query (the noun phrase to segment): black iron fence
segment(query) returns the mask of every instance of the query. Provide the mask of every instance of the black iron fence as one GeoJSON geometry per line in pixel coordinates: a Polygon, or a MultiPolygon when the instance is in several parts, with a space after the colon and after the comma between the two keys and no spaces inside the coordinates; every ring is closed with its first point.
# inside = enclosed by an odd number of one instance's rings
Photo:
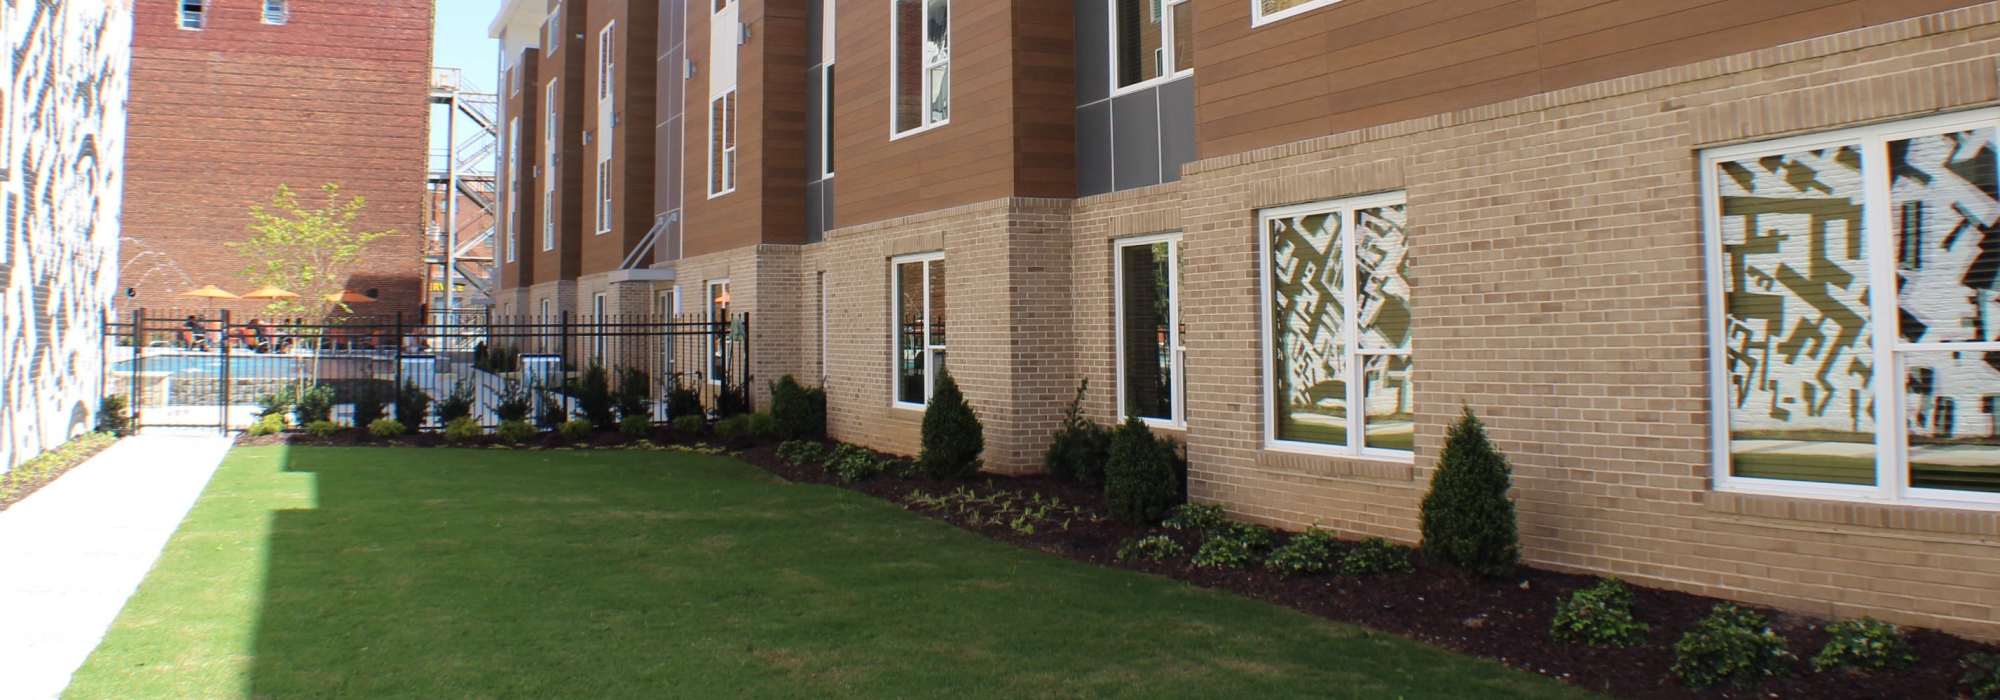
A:
{"type": "Polygon", "coordinates": [[[417,319],[394,316],[352,316],[329,320],[232,316],[228,311],[192,312],[141,309],[103,321],[107,346],[103,371],[107,391],[127,397],[135,427],[247,428],[277,405],[302,405],[297,411],[308,420],[326,419],[344,427],[364,424],[379,416],[435,428],[443,415],[464,414],[491,428],[527,402],[529,419],[546,424],[561,418],[578,418],[607,392],[659,422],[672,418],[671,411],[748,410],[750,392],[748,314],[712,319],[696,315],[605,315],[505,316],[461,313],[417,319]]]}

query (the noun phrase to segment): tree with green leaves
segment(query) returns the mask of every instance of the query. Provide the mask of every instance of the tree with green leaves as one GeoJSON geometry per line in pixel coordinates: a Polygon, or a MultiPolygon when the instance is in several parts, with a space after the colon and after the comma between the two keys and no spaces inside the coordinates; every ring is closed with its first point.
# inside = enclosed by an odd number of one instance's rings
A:
{"type": "Polygon", "coordinates": [[[250,205],[252,238],[228,246],[252,261],[244,276],[252,285],[273,286],[298,294],[298,298],[275,300],[266,307],[268,313],[322,319],[338,311],[352,311],[343,303],[329,299],[344,290],[346,276],[370,243],[394,234],[393,230],[372,231],[358,230],[357,221],[367,205],[362,196],[343,196],[338,183],[327,183],[319,188],[325,197],[316,208],[308,207],[290,187],[281,184],[269,204],[250,205]]]}
{"type": "Polygon", "coordinates": [[[1486,576],[1503,576],[1512,572],[1520,557],[1514,504],[1508,497],[1512,473],[1503,455],[1490,443],[1482,424],[1468,407],[1450,429],[1428,493],[1421,503],[1422,549],[1450,564],[1486,576]]]}

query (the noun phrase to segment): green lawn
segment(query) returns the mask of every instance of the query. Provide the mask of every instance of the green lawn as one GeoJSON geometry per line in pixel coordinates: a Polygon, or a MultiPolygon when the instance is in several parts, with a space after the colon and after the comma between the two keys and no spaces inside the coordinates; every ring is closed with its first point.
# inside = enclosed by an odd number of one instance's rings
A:
{"type": "Polygon", "coordinates": [[[732,459],[668,452],[450,450],[259,447],[234,450],[105,640],[79,672],[67,696],[97,698],[358,697],[1111,696],[1582,697],[1553,681],[1403,640],[1155,577],[1096,567],[992,542],[871,498],[828,487],[785,484],[732,459]]]}

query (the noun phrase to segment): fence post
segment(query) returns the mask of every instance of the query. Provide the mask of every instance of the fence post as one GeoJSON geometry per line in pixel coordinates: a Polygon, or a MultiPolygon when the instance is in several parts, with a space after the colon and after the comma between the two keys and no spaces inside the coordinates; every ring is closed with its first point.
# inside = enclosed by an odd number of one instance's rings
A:
{"type": "Polygon", "coordinates": [[[396,419],[404,424],[409,431],[413,433],[422,431],[421,417],[413,421],[411,417],[401,415],[400,408],[404,405],[401,401],[404,387],[403,381],[402,348],[403,326],[403,312],[399,310],[395,312],[394,342],[395,352],[392,359],[393,371],[393,390],[391,405],[397,408],[396,419]]]}
{"type": "Polygon", "coordinates": [[[229,427],[229,414],[231,402],[231,386],[232,376],[230,358],[230,314],[228,309],[221,309],[219,316],[219,331],[220,359],[218,395],[220,407],[219,432],[227,434],[229,427]]]}
{"type": "Polygon", "coordinates": [[[754,377],[751,372],[751,331],[750,326],[751,318],[748,312],[740,314],[743,336],[740,340],[742,365],[740,374],[742,378],[742,399],[745,410],[749,412],[754,412],[754,403],[752,402],[754,377]]]}
{"type": "Polygon", "coordinates": [[[145,311],[142,307],[133,311],[133,323],[131,328],[133,349],[133,362],[128,381],[128,389],[131,394],[128,408],[132,419],[131,427],[136,431],[139,426],[140,411],[143,394],[140,388],[140,378],[144,369],[143,336],[143,323],[145,311]]]}

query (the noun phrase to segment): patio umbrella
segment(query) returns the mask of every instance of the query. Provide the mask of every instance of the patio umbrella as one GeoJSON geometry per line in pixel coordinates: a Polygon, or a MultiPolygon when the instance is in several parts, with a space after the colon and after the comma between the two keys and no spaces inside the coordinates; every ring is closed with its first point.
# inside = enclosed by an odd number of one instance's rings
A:
{"type": "Polygon", "coordinates": [[[337,293],[327,295],[324,300],[345,304],[358,304],[373,303],[377,300],[366,295],[350,290],[344,290],[337,293]]]}
{"type": "Polygon", "coordinates": [[[214,299],[234,299],[241,298],[236,295],[219,288],[213,285],[208,285],[197,289],[182,293],[180,296],[214,299]]]}
{"type": "Polygon", "coordinates": [[[268,286],[243,295],[243,299],[268,300],[291,299],[299,298],[298,294],[273,286],[268,286]]]}

